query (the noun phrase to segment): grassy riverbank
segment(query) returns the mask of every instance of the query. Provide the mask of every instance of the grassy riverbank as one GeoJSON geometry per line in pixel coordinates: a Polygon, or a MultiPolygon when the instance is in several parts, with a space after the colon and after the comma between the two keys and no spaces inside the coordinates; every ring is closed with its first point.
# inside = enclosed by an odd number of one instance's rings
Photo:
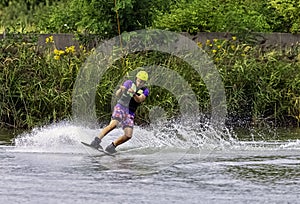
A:
{"type": "MultiPolygon", "coordinates": [[[[231,40],[224,40],[216,39],[205,44],[198,43],[199,47],[205,50],[212,58],[221,75],[225,87],[228,112],[228,124],[239,125],[252,125],[259,126],[267,124],[279,126],[298,126],[300,118],[300,44],[281,50],[274,48],[263,49],[259,46],[239,42],[234,36],[231,40]]],[[[72,91],[79,70],[86,59],[93,51],[87,51],[83,45],[76,49],[72,45],[63,50],[56,50],[52,38],[47,38],[46,49],[41,53],[37,46],[37,36],[32,35],[25,38],[8,36],[0,42],[0,79],[1,87],[0,108],[1,126],[17,128],[29,128],[71,118],[72,108],[72,91]]],[[[167,67],[177,72],[189,82],[198,99],[202,113],[210,113],[210,105],[209,96],[205,84],[193,69],[176,57],[154,52],[149,52],[128,56],[114,64],[98,86],[97,103],[97,114],[101,122],[109,120],[111,112],[111,98],[118,81],[128,72],[139,66],[144,66],[153,64],[167,67]]],[[[172,117],[178,110],[178,105],[175,97],[167,90],[157,87],[151,87],[151,94],[145,105],[139,109],[137,123],[147,123],[149,110],[155,106],[160,106],[172,117]]]]}

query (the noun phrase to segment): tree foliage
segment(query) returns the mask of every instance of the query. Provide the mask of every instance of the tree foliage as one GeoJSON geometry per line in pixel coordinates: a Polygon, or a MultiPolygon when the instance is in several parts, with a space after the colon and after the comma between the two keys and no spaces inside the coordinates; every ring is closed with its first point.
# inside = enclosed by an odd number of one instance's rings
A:
{"type": "Polygon", "coordinates": [[[121,31],[131,31],[145,28],[151,26],[153,18],[158,10],[166,10],[169,6],[170,0],[166,1],[160,0],[101,0],[103,1],[95,0],[72,0],[70,1],[66,1],[51,7],[47,13],[41,14],[43,20],[39,22],[39,28],[45,32],[80,32],[95,33],[107,37],[113,36],[118,34],[118,24],[119,22],[121,31]]]}
{"type": "Polygon", "coordinates": [[[275,14],[276,22],[278,22],[279,26],[277,26],[277,29],[282,32],[288,32],[295,33],[300,32],[300,5],[298,1],[290,0],[269,0],[269,9],[274,10],[275,14]]]}
{"type": "Polygon", "coordinates": [[[300,33],[300,5],[297,1],[291,0],[212,0],[208,1],[204,0],[127,0],[67,0],[2,0],[0,3],[0,17],[1,29],[8,28],[12,30],[40,32],[48,33],[53,32],[57,33],[76,32],[94,33],[100,35],[104,38],[114,36],[120,32],[137,30],[149,27],[156,28],[167,29],[175,31],[194,33],[199,32],[229,32],[233,33],[250,32],[283,32],[300,33]]]}
{"type": "Polygon", "coordinates": [[[171,30],[193,33],[200,32],[231,32],[235,33],[247,31],[258,32],[271,32],[275,31],[284,32],[299,32],[299,16],[300,12],[299,5],[291,0],[274,0],[264,1],[256,0],[252,1],[248,0],[222,0],[224,1],[214,0],[209,1],[201,0],[189,0],[191,1],[182,0],[171,8],[170,13],[162,13],[158,15],[154,22],[154,26],[161,28],[167,28],[171,30]]]}

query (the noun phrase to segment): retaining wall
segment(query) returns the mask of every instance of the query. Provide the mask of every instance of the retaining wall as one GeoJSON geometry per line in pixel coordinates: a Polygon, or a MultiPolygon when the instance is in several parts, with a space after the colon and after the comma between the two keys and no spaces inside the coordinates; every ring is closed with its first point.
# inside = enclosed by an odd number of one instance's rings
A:
{"type": "MultiPolygon", "coordinates": [[[[257,33],[253,36],[252,34],[251,38],[255,37],[255,43],[262,46],[266,47],[275,46],[281,48],[289,47],[300,43],[300,34],[280,33],[257,33]]],[[[38,38],[38,44],[41,48],[45,45],[45,39],[50,36],[53,36],[54,41],[57,49],[64,49],[67,47],[74,45],[78,47],[79,43],[75,38],[73,34],[40,34],[38,38]]],[[[191,35],[187,33],[181,33],[185,36],[197,42],[205,43],[207,40],[220,39],[231,39],[233,35],[229,33],[215,32],[202,32],[195,35],[191,35]]],[[[89,39],[91,39],[88,44],[89,48],[96,47],[101,41],[95,36],[89,36],[89,39]]],[[[0,40],[5,38],[5,34],[0,34],[0,40]]]]}

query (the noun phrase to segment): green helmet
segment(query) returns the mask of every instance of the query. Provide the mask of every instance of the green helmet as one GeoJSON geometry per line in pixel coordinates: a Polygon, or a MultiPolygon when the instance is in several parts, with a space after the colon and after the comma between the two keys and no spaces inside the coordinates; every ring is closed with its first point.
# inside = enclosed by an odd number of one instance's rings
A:
{"type": "Polygon", "coordinates": [[[144,81],[147,81],[148,79],[148,73],[145,71],[139,71],[136,76],[138,78],[144,81]]]}

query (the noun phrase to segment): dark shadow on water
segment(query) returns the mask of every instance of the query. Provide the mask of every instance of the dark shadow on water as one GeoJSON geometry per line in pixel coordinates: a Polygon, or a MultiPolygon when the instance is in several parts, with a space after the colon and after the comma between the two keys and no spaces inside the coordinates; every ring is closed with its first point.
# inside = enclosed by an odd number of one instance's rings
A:
{"type": "Polygon", "coordinates": [[[23,130],[7,129],[0,129],[0,145],[9,145],[13,144],[13,139],[18,135],[23,132],[21,131],[23,130]]]}

